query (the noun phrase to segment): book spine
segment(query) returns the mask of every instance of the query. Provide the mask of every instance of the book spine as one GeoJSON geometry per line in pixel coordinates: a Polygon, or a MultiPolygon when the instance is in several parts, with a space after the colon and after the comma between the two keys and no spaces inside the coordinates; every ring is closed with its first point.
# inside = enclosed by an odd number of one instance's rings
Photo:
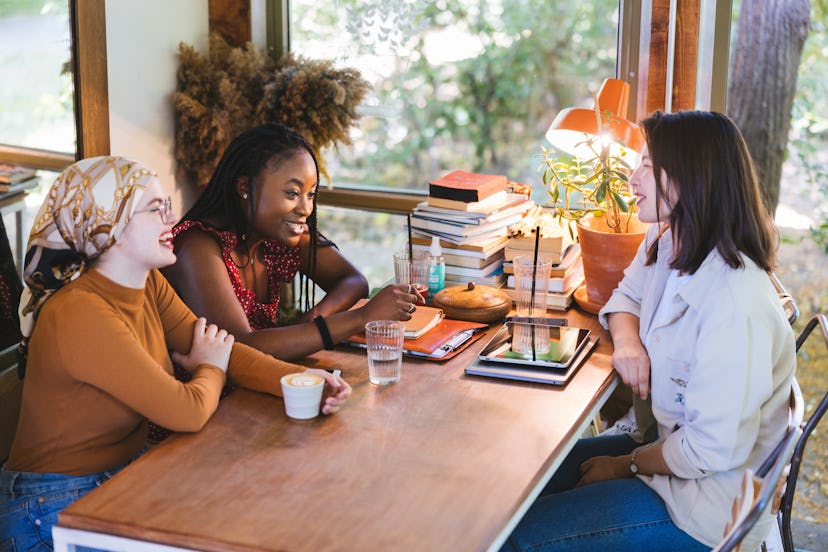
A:
{"type": "Polygon", "coordinates": [[[436,198],[463,202],[464,203],[471,203],[480,201],[478,190],[472,189],[462,189],[445,187],[433,184],[429,184],[429,195],[436,198]]]}
{"type": "Polygon", "coordinates": [[[487,277],[502,271],[502,263],[496,261],[495,263],[479,269],[462,267],[451,265],[445,265],[445,274],[457,276],[482,277],[487,277]]]}

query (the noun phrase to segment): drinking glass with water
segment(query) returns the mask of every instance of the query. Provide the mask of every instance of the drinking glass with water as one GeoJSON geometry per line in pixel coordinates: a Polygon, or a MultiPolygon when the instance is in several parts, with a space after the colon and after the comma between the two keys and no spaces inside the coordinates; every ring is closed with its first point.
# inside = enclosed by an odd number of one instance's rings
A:
{"type": "Polygon", "coordinates": [[[369,382],[378,385],[389,385],[398,382],[400,378],[403,346],[405,329],[403,322],[387,320],[370,321],[365,325],[369,371],[369,382]]]}

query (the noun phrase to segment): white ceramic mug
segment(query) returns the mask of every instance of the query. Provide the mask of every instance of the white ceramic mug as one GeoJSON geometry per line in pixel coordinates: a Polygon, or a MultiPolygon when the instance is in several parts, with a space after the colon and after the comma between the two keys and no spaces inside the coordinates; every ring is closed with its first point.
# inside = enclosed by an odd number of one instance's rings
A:
{"type": "Polygon", "coordinates": [[[281,377],[281,383],[286,412],[289,418],[301,420],[312,419],[319,415],[321,402],[325,380],[320,375],[304,373],[294,373],[281,377]]]}

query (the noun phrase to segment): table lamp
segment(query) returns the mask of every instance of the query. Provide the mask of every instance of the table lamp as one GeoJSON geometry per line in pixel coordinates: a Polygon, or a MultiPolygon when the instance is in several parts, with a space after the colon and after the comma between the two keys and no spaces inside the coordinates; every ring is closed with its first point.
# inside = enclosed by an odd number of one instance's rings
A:
{"type": "Polygon", "coordinates": [[[547,140],[554,146],[554,150],[544,148],[543,179],[553,205],[562,219],[577,221],[576,228],[583,261],[585,284],[574,291],[574,299],[586,312],[597,313],[607,301],[621,279],[625,268],[630,264],[645,234],[646,226],[635,217],[635,198],[629,188],[629,174],[640,162],[645,140],[642,130],[626,118],[629,96],[629,84],[617,79],[606,79],[596,95],[594,108],[567,108],[559,112],[546,133],[547,140]],[[559,159],[557,154],[562,151],[575,157],[572,162],[559,159]]]}
{"type": "Polygon", "coordinates": [[[629,99],[630,84],[622,80],[607,78],[596,95],[596,105],[593,109],[572,107],[561,110],[555,118],[546,133],[546,138],[555,148],[583,159],[596,158],[596,153],[586,141],[589,136],[600,135],[602,144],[610,148],[609,155],[617,156],[621,147],[627,148],[627,154],[633,154],[631,166],[636,166],[640,158],[640,153],[645,143],[644,135],[639,126],[626,118],[629,99]]]}

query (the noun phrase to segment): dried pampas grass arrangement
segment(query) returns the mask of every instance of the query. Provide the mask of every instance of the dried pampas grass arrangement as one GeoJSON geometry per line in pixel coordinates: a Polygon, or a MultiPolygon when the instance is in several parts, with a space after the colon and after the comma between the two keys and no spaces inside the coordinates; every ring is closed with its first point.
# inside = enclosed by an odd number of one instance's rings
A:
{"type": "MultiPolygon", "coordinates": [[[[201,190],[207,184],[224,150],[232,139],[246,129],[265,123],[282,123],[300,132],[314,145],[318,153],[327,147],[350,143],[348,131],[358,120],[357,107],[370,89],[357,70],[335,68],[332,61],[307,59],[299,56],[287,55],[275,60],[249,43],[244,49],[231,47],[215,33],[210,38],[210,56],[201,55],[188,45],[181,43],[177,90],[174,98],[176,134],[175,157],[179,167],[201,190]]],[[[320,155],[321,172],[330,181],[320,155]]]]}

